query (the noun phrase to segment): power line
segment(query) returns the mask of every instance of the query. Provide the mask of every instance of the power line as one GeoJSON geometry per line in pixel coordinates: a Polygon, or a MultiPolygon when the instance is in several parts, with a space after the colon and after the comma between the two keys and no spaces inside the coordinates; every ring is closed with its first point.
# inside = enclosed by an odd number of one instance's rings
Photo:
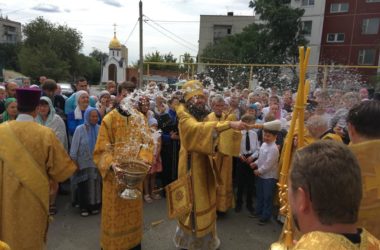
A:
{"type": "Polygon", "coordinates": [[[148,20],[152,22],[158,26],[162,29],[176,37],[178,37],[176,38],[186,43],[191,46],[195,47],[193,48],[197,48],[199,47],[195,45],[191,43],[190,43],[179,36],[170,31],[157,23],[153,20],[148,17],[148,16],[144,15],[147,19],[148,18],[148,20]]]}
{"type": "Polygon", "coordinates": [[[201,21],[189,21],[191,20],[187,21],[173,20],[155,20],[155,22],[164,23],[198,23],[201,21]]]}
{"type": "Polygon", "coordinates": [[[175,34],[167,29],[160,25],[150,18],[148,16],[144,15],[147,19],[148,17],[148,20],[152,22],[162,29],[176,37],[178,37],[176,38],[188,44],[189,45],[194,47],[197,48],[197,46],[185,40],[179,36],[175,34]]]}
{"type": "Polygon", "coordinates": [[[168,38],[177,43],[187,48],[188,49],[192,50],[192,51],[196,52],[196,50],[195,50],[192,48],[191,48],[185,44],[181,42],[176,40],[170,36],[164,33],[149,23],[145,20],[143,21],[147,24],[152,28],[168,38]]]}
{"type": "Polygon", "coordinates": [[[137,25],[139,21],[139,18],[138,18],[132,30],[128,36],[127,39],[124,44],[126,45],[126,44],[129,40],[137,25]]]}
{"type": "Polygon", "coordinates": [[[152,28],[168,38],[177,43],[187,48],[188,49],[193,50],[191,51],[198,52],[195,49],[191,48],[185,44],[184,44],[181,42],[174,39],[170,36],[164,33],[149,23],[145,20],[143,21],[152,28]]]}

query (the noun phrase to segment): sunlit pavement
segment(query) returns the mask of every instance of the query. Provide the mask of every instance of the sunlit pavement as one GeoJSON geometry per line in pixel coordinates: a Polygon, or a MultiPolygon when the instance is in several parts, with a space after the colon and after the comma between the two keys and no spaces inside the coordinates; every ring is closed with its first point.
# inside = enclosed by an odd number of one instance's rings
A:
{"type": "MultiPolygon", "coordinates": [[[[84,218],[79,215],[79,209],[71,207],[70,196],[64,196],[60,195],[57,199],[58,212],[50,224],[48,235],[48,250],[75,250],[73,249],[93,250],[100,249],[99,239],[100,237],[100,214],[91,216],[84,218]]],[[[229,250],[251,249],[256,250],[267,249],[271,243],[277,240],[281,230],[281,226],[273,220],[269,223],[263,226],[257,225],[258,219],[253,219],[248,217],[248,212],[243,208],[242,212],[236,213],[231,209],[226,216],[218,219],[218,234],[221,240],[221,245],[220,249],[229,250]]],[[[166,199],[155,201],[150,204],[144,203],[144,233],[142,245],[142,249],[159,249],[157,250],[175,249],[172,239],[176,228],[176,222],[167,218],[166,199]]]]}

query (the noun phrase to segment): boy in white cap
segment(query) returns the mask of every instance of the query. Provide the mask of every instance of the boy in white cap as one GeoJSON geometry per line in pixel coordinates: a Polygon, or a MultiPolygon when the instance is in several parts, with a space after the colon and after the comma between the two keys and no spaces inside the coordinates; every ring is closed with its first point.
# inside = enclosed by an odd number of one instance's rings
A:
{"type": "Polygon", "coordinates": [[[257,196],[255,214],[251,216],[254,217],[259,218],[259,225],[263,225],[269,221],[272,214],[273,206],[273,200],[275,187],[278,179],[278,166],[279,152],[278,147],[275,142],[276,142],[277,135],[281,128],[281,124],[278,120],[264,124],[263,143],[260,148],[259,156],[257,160],[250,164],[256,178],[255,182],[256,184],[256,198],[257,196]]]}

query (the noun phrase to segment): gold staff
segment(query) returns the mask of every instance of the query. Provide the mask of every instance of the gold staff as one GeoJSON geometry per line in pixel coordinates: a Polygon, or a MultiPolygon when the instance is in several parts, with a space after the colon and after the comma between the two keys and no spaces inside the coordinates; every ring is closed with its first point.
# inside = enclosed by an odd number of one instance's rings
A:
{"type": "Polygon", "coordinates": [[[278,186],[279,188],[280,210],[280,214],[285,216],[285,221],[279,241],[272,244],[271,247],[272,250],[283,249],[288,249],[292,247],[293,243],[292,216],[288,202],[287,180],[291,161],[291,156],[297,118],[298,120],[298,148],[303,147],[304,143],[304,112],[309,86],[309,82],[304,80],[307,69],[310,53],[310,48],[307,48],[305,57],[305,52],[304,47],[299,47],[299,81],[296,100],[296,104],[295,104],[289,131],[285,141],[283,153],[283,158],[278,186]]]}

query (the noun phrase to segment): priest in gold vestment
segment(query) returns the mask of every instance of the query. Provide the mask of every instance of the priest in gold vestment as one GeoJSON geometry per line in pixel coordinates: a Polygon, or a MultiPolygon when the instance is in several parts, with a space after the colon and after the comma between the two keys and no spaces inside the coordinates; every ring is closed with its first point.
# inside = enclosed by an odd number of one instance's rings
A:
{"type": "MultiPolygon", "coordinates": [[[[211,156],[211,161],[214,160],[216,165],[216,169],[220,172],[221,182],[217,187],[216,208],[218,212],[226,212],[233,207],[233,203],[234,199],[233,197],[232,174],[232,165],[234,152],[239,153],[240,142],[240,138],[241,134],[233,130],[229,130],[220,135],[217,143],[219,147],[217,152],[216,152],[215,156],[211,156]],[[222,150],[226,148],[226,151],[222,150]]],[[[205,121],[233,121],[237,119],[234,114],[227,115],[223,112],[225,105],[224,99],[221,95],[217,95],[212,98],[211,103],[211,108],[213,112],[207,115],[205,121]]]]}
{"type": "Polygon", "coordinates": [[[7,122],[0,125],[0,236],[0,240],[8,244],[10,248],[15,250],[22,249],[38,250],[45,249],[49,218],[49,178],[59,183],[70,177],[77,169],[53,131],[49,128],[37,124],[34,119],[41,94],[41,90],[25,89],[16,89],[19,114],[15,121],[7,122]]]}
{"type": "Polygon", "coordinates": [[[101,219],[101,246],[103,250],[116,250],[141,249],[141,243],[143,231],[143,202],[141,197],[135,200],[127,200],[119,197],[121,188],[115,179],[115,175],[112,169],[112,165],[118,162],[119,157],[136,157],[136,155],[127,155],[135,151],[138,159],[151,164],[153,157],[153,151],[152,142],[147,122],[145,117],[135,109],[131,107],[127,97],[119,106],[104,117],[101,124],[94,152],[94,161],[98,168],[103,179],[103,185],[102,198],[103,196],[101,219]],[[124,156],[123,150],[117,152],[119,146],[127,148],[124,156]],[[135,150],[137,145],[138,148],[142,145],[146,145],[139,151],[135,150]]]}
{"type": "Polygon", "coordinates": [[[357,158],[361,169],[363,188],[363,198],[360,207],[358,225],[364,227],[371,233],[378,238],[380,238],[380,102],[376,101],[364,101],[354,107],[349,111],[348,118],[348,129],[351,142],[350,148],[351,150],[357,158]]]}
{"type": "MultiPolygon", "coordinates": [[[[191,211],[184,214],[178,217],[178,225],[175,236],[174,241],[177,248],[188,249],[218,249],[220,242],[216,230],[216,191],[217,181],[221,182],[220,174],[209,157],[216,154],[217,136],[230,128],[239,129],[246,129],[245,123],[234,121],[203,121],[207,115],[205,107],[206,100],[203,94],[203,85],[198,81],[194,80],[186,82],[183,86],[185,105],[182,104],[176,107],[176,110],[179,121],[179,133],[181,140],[181,146],[179,158],[178,175],[179,179],[187,175],[190,176],[192,201],[191,211]]],[[[171,199],[171,195],[167,198],[171,199]]]]}
{"type": "MultiPolygon", "coordinates": [[[[299,150],[294,153],[291,171],[289,177],[289,182],[288,197],[294,223],[297,228],[303,235],[297,242],[293,249],[302,250],[342,249],[346,250],[367,249],[380,249],[380,241],[368,231],[357,224],[360,203],[362,198],[362,188],[360,168],[357,160],[349,148],[342,143],[331,140],[320,140],[299,150]]],[[[274,244],[271,249],[276,249],[274,244]]]]}

